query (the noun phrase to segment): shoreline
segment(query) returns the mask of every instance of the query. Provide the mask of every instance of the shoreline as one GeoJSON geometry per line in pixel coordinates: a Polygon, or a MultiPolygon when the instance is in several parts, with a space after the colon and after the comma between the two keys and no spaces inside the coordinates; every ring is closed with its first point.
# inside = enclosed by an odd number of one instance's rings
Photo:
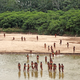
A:
{"type": "MultiPolygon", "coordinates": [[[[48,55],[52,53],[39,52],[32,52],[34,53],[26,52],[0,52],[0,54],[37,54],[41,55],[39,54],[44,55],[48,55]]],[[[80,55],[80,53],[61,53],[59,54],[58,54],[55,56],[60,55],[80,55]]]]}
{"type": "Polygon", "coordinates": [[[7,53],[11,53],[15,54],[13,53],[22,54],[20,53],[24,54],[28,53],[26,54],[29,54],[31,50],[33,54],[37,53],[42,54],[47,54],[51,53],[51,45],[53,48],[54,52],[59,51],[59,49],[61,54],[67,54],[65,55],[70,54],[72,55],[75,54],[79,55],[80,53],[80,48],[79,50],[80,44],[80,37],[72,37],[68,36],[70,37],[62,36],[56,36],[55,38],[55,35],[42,35],[34,34],[36,35],[32,34],[23,34],[19,33],[15,34],[16,33],[10,33],[12,34],[5,33],[5,37],[4,36],[3,33],[0,33],[0,54],[6,53],[9,54],[7,53]],[[25,37],[26,40],[21,41],[21,37],[25,37]],[[73,46],[75,46],[75,51],[73,54],[73,46]],[[67,42],[69,42],[69,48],[67,48],[67,42]],[[56,43],[56,47],[54,48],[53,44],[56,43]],[[60,40],[62,40],[62,44],[60,46],[60,40]],[[44,48],[44,44],[46,43],[46,48],[44,48]],[[36,38],[38,35],[38,41],[36,38]],[[12,40],[14,36],[15,40],[12,40]],[[48,45],[50,49],[48,51],[48,45]]]}

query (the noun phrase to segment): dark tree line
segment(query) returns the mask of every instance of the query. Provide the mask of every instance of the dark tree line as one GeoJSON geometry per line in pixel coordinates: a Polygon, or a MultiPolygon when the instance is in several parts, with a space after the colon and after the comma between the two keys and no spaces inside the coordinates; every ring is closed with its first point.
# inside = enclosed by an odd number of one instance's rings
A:
{"type": "Polygon", "coordinates": [[[52,10],[56,11],[57,10],[61,10],[65,11],[69,10],[73,8],[76,9],[80,9],[80,0],[0,0],[0,12],[11,11],[19,11],[23,10],[26,11],[33,11],[37,10],[38,11],[42,11],[47,12],[47,10],[52,10]]]}

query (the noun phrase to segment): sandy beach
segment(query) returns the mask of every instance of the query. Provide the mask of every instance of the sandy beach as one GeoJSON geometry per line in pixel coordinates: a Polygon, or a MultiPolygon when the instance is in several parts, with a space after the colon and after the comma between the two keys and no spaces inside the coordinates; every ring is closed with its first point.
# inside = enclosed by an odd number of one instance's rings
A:
{"type": "Polygon", "coordinates": [[[32,34],[28,34],[14,33],[8,34],[10,33],[5,33],[5,38],[3,33],[0,33],[0,53],[11,52],[24,52],[29,53],[31,49],[33,53],[51,53],[51,50],[48,51],[48,45],[49,47],[53,46],[53,45],[55,41],[56,45],[55,49],[54,47],[53,47],[54,53],[56,50],[60,50],[61,53],[73,53],[73,46],[75,46],[75,53],[80,53],[80,37],[76,37],[62,36],[56,36],[56,37],[53,35],[42,35],[32,34]],[[26,40],[21,41],[21,37],[25,38],[23,37],[25,37],[26,40]],[[60,38],[62,40],[62,44],[60,46],[60,38]],[[67,48],[67,42],[69,42],[69,48],[67,48]],[[44,44],[46,43],[46,48],[44,48],[44,44]],[[38,36],[38,40],[37,41],[36,36],[38,36]],[[16,39],[12,40],[14,36],[14,38],[16,39]]]}

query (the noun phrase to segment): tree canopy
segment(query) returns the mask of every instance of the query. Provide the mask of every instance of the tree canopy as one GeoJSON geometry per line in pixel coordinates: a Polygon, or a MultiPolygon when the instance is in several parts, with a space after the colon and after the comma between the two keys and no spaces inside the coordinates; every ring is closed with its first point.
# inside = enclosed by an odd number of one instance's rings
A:
{"type": "Polygon", "coordinates": [[[36,11],[34,10],[39,11],[47,12],[49,10],[55,10],[53,11],[60,10],[67,11],[73,8],[76,9],[80,9],[80,0],[0,0],[0,12],[11,11],[23,11],[21,10],[28,11],[36,11]]]}
{"type": "Polygon", "coordinates": [[[55,33],[60,35],[65,34],[70,34],[68,33],[75,35],[73,34],[77,34],[80,35],[80,10],[70,9],[72,10],[64,11],[60,10],[56,11],[48,10],[46,13],[41,11],[35,11],[29,12],[31,11],[24,12],[26,11],[20,11],[16,12],[16,11],[9,12],[9,11],[2,13],[0,13],[0,28],[6,29],[9,28],[19,28],[25,31],[30,30],[31,30],[31,29],[36,31],[40,34],[55,34],[55,33]]]}

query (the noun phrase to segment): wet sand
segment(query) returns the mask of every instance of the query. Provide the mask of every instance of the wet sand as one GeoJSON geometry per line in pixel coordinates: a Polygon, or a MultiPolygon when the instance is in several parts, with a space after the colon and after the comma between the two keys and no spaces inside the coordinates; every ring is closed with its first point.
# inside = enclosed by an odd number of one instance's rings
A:
{"type": "Polygon", "coordinates": [[[55,49],[54,47],[53,47],[54,53],[56,50],[60,50],[61,53],[73,53],[73,46],[75,46],[75,53],[80,53],[80,37],[76,37],[62,36],[56,36],[56,39],[54,35],[42,35],[32,34],[28,34],[14,33],[9,34],[7,33],[5,34],[5,38],[3,34],[4,33],[0,33],[0,53],[9,53],[7,52],[12,53],[30,53],[30,49],[32,52],[33,53],[51,53],[51,50],[48,51],[48,45],[49,47],[53,46],[53,45],[55,41],[56,45],[55,49]],[[26,39],[26,41],[22,40],[24,41],[21,41],[21,37],[25,37],[26,39]],[[60,38],[62,40],[62,44],[60,46],[60,38]],[[67,48],[67,42],[69,42],[69,48],[67,48]],[[44,45],[46,42],[46,48],[45,50],[44,45]],[[37,41],[36,36],[38,36],[38,40],[37,41]],[[13,39],[14,36],[15,38],[15,40],[11,40],[13,39]]]}

